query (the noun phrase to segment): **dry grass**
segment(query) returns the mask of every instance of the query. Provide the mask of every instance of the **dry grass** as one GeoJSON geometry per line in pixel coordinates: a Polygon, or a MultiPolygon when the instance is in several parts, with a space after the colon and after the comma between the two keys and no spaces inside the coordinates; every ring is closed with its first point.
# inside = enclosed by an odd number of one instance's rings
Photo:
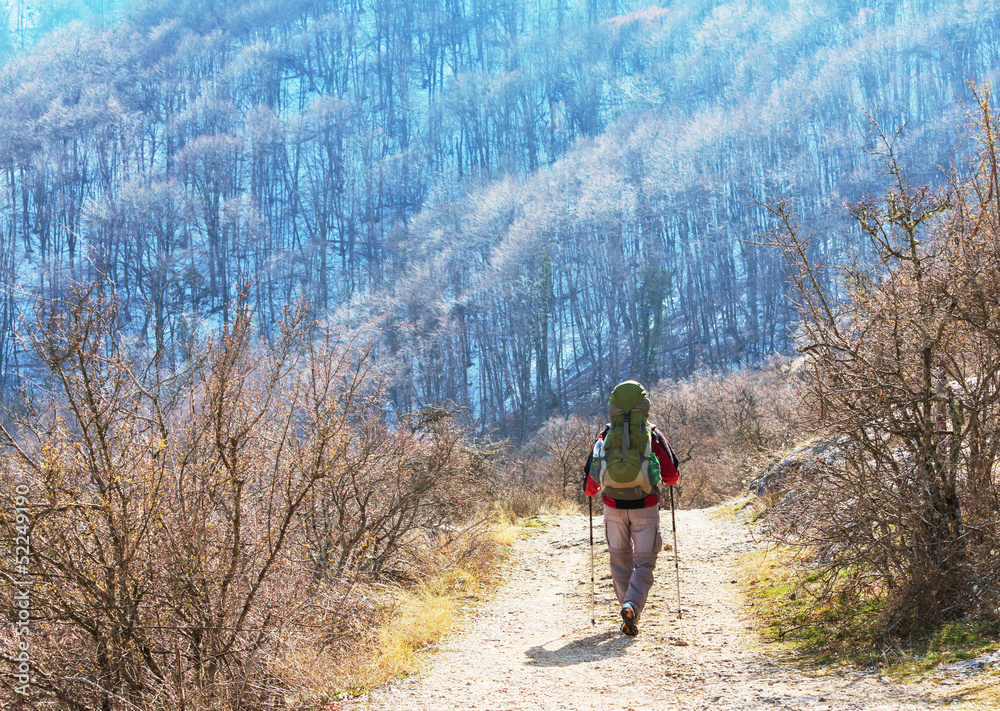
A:
{"type": "Polygon", "coordinates": [[[495,523],[491,531],[491,537],[494,545],[503,548],[508,548],[514,544],[518,537],[522,529],[518,519],[509,515],[509,512],[499,505],[495,505],[495,523]]]}
{"type": "Polygon", "coordinates": [[[445,542],[439,542],[420,551],[425,577],[416,585],[386,584],[359,586],[350,596],[355,601],[354,626],[347,632],[352,638],[351,644],[321,651],[310,645],[286,649],[275,670],[296,693],[287,699],[290,706],[300,708],[318,707],[362,694],[391,680],[419,673],[427,660],[427,652],[433,649],[460,624],[467,610],[488,597],[500,581],[503,560],[513,544],[540,520],[534,514],[521,519],[512,515],[510,506],[498,503],[490,511],[488,525],[473,528],[445,542]]]}
{"type": "Polygon", "coordinates": [[[433,646],[452,629],[456,615],[464,601],[471,597],[470,592],[479,590],[480,586],[473,576],[463,571],[457,571],[444,579],[432,581],[413,590],[395,589],[391,594],[392,610],[381,632],[373,655],[362,665],[348,674],[347,687],[354,691],[371,689],[391,679],[412,674],[420,669],[422,660],[418,653],[433,646]]]}
{"type": "Polygon", "coordinates": [[[741,517],[754,519],[758,516],[757,511],[761,506],[759,498],[749,494],[745,494],[737,498],[726,501],[715,506],[708,510],[710,515],[721,520],[732,521],[741,517]]]}
{"type": "Polygon", "coordinates": [[[491,561],[479,560],[474,571],[462,566],[408,588],[398,585],[385,585],[357,590],[355,594],[371,601],[370,612],[364,615],[348,646],[335,649],[318,649],[309,644],[286,650],[274,670],[294,692],[285,701],[292,708],[310,708],[360,695],[393,679],[413,675],[421,670],[425,658],[422,652],[434,648],[454,627],[464,608],[482,599],[492,587],[500,547],[489,554],[496,557],[491,561]]]}
{"type": "Polygon", "coordinates": [[[379,630],[375,641],[363,658],[352,660],[341,668],[340,687],[354,694],[359,694],[381,685],[392,679],[408,676],[419,672],[425,660],[424,651],[432,649],[452,630],[466,608],[483,599],[496,581],[501,548],[496,546],[487,551],[472,565],[465,565],[446,571],[412,588],[396,586],[384,589],[380,596],[379,630]]]}
{"type": "Polygon", "coordinates": [[[306,639],[297,647],[289,644],[274,666],[276,674],[294,691],[286,701],[292,708],[314,708],[362,694],[393,679],[420,673],[428,654],[460,623],[468,609],[487,598],[501,580],[502,563],[516,540],[546,526],[543,515],[579,513],[579,502],[563,497],[550,486],[534,487],[522,481],[492,492],[493,501],[485,511],[474,518],[482,522],[437,538],[427,537],[412,541],[407,570],[411,577],[408,583],[357,584],[351,594],[351,610],[341,617],[337,646],[318,650],[313,639],[306,639]]]}

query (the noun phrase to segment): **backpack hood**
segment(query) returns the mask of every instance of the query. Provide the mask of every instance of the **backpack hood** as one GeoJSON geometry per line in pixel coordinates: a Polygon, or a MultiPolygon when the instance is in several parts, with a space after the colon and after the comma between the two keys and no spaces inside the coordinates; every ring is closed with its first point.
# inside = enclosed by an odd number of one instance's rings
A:
{"type": "Polygon", "coordinates": [[[641,384],[633,380],[628,380],[617,385],[612,392],[609,401],[608,410],[609,418],[635,410],[648,414],[650,405],[648,394],[641,384]]]}

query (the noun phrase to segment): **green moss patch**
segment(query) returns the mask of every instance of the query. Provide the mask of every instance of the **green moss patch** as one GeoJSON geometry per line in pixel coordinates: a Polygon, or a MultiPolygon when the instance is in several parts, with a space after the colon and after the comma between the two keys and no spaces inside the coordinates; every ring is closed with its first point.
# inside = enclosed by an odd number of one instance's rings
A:
{"type": "Polygon", "coordinates": [[[855,571],[832,578],[811,568],[808,555],[789,548],[775,548],[749,555],[744,560],[742,590],[757,630],[763,639],[783,646],[806,663],[822,665],[844,664],[865,668],[880,668],[886,673],[901,676],[924,673],[939,666],[972,659],[1000,648],[1000,621],[971,619],[945,623],[939,626],[912,629],[906,637],[885,632],[884,601],[877,587],[858,584],[865,571],[855,571]]]}

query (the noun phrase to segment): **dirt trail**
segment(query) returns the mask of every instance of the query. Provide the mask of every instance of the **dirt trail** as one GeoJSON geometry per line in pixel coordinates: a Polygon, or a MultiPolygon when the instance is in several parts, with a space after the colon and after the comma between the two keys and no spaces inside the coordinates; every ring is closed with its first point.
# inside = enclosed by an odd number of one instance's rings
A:
{"type": "MultiPolygon", "coordinates": [[[[708,510],[678,512],[677,524],[681,566],[682,620],[677,619],[672,552],[665,551],[658,560],[657,577],[637,638],[624,637],[617,629],[620,621],[609,578],[602,526],[595,516],[598,585],[596,626],[591,626],[587,516],[551,516],[546,530],[518,542],[508,581],[491,601],[478,607],[438,652],[428,656],[428,671],[419,677],[398,681],[348,706],[359,711],[504,711],[597,709],[718,710],[772,709],[821,711],[912,711],[931,708],[1000,709],[1000,702],[967,700],[966,693],[979,683],[974,676],[942,673],[919,684],[901,685],[872,672],[811,670],[784,659],[751,631],[738,603],[733,566],[739,554],[754,548],[746,526],[721,519],[708,510]]],[[[665,542],[670,540],[669,512],[661,522],[665,542]]]]}

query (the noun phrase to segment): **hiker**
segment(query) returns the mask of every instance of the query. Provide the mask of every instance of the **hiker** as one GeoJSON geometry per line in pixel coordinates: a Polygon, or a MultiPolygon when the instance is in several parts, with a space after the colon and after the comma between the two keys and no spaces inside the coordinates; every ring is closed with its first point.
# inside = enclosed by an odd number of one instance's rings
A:
{"type": "Polygon", "coordinates": [[[678,459],[659,430],[648,423],[649,399],[643,385],[631,380],[618,384],[610,395],[608,408],[609,422],[598,437],[584,467],[585,477],[585,492],[588,497],[603,494],[605,532],[610,554],[610,566],[614,590],[621,609],[621,631],[630,637],[638,634],[638,622],[654,579],[653,573],[658,552],[663,548],[659,526],[659,483],[674,486],[678,480],[678,459]]]}

